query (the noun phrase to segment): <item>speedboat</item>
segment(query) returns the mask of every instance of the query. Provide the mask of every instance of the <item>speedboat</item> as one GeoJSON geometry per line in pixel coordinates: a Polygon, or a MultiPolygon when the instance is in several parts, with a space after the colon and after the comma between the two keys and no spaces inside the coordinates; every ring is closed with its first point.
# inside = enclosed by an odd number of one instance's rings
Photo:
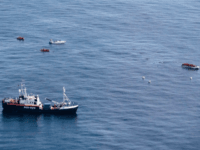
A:
{"type": "Polygon", "coordinates": [[[184,64],[183,62],[182,67],[188,69],[198,70],[199,68],[199,66],[191,64],[185,63],[184,64]]]}
{"type": "Polygon", "coordinates": [[[62,41],[60,40],[54,41],[51,39],[50,38],[49,44],[63,44],[67,41],[62,41]]]}
{"type": "Polygon", "coordinates": [[[24,37],[17,37],[17,40],[24,40],[24,37]]]}
{"type": "Polygon", "coordinates": [[[49,52],[49,49],[43,49],[45,48],[41,49],[41,52],[49,52]]]}

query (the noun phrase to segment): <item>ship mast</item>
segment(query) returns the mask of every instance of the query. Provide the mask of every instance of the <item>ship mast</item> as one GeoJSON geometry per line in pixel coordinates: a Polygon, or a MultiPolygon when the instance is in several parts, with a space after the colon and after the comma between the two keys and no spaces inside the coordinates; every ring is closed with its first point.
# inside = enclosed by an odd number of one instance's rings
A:
{"type": "Polygon", "coordinates": [[[65,101],[66,101],[70,103],[70,101],[68,97],[66,96],[65,91],[65,87],[63,87],[63,103],[65,103],[65,101]]]}
{"type": "Polygon", "coordinates": [[[27,97],[26,89],[24,84],[21,83],[21,89],[19,89],[19,96],[21,95],[25,95],[23,96],[27,97]]]}

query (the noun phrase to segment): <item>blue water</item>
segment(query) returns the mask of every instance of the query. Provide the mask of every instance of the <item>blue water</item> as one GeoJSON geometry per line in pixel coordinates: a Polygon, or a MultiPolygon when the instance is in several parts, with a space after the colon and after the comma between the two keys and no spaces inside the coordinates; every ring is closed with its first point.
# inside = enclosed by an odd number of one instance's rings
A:
{"type": "Polygon", "coordinates": [[[32,150],[57,149],[104,150],[196,150],[200,149],[200,102],[199,98],[200,72],[182,69],[180,64],[185,63],[200,65],[200,41],[200,1],[196,0],[187,1],[183,0],[172,1],[164,0],[159,1],[145,0],[124,0],[108,1],[76,0],[72,1],[56,0],[31,0],[27,1],[23,0],[13,1],[0,1],[0,97],[17,97],[19,85],[22,80],[26,85],[28,93],[38,94],[43,103],[46,97],[62,102],[62,87],[66,86],[66,93],[71,100],[80,104],[76,116],[41,115],[19,114],[3,114],[0,107],[0,150],[28,149],[32,150]],[[49,39],[60,40],[66,40],[65,45],[48,45],[49,39]],[[43,48],[51,49],[49,53],[39,52],[43,48]],[[18,36],[22,36],[26,39],[22,41],[15,40],[18,36]],[[142,81],[142,76],[146,77],[142,81]]]}

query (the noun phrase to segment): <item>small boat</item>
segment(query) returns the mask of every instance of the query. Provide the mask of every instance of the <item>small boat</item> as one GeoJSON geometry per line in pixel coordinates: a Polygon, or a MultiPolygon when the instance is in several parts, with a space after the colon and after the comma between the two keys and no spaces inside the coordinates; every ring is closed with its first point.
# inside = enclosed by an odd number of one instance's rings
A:
{"type": "Polygon", "coordinates": [[[17,40],[24,40],[24,37],[17,37],[17,40]]]}
{"type": "Polygon", "coordinates": [[[54,41],[51,39],[50,38],[49,44],[63,44],[67,41],[62,41],[60,40],[54,41]]]}
{"type": "Polygon", "coordinates": [[[17,98],[4,98],[2,101],[3,112],[11,112],[30,113],[42,113],[47,114],[45,113],[58,114],[67,114],[65,115],[72,114],[76,114],[76,112],[78,108],[78,104],[69,100],[65,93],[65,89],[63,86],[63,102],[59,102],[52,100],[46,98],[46,100],[50,101],[55,104],[53,105],[50,104],[52,103],[46,103],[42,104],[42,103],[40,100],[38,94],[37,96],[33,95],[29,95],[26,93],[26,89],[24,85],[22,83],[21,85],[21,89],[19,89],[19,97],[17,98]]]}
{"type": "Polygon", "coordinates": [[[71,102],[67,96],[66,96],[65,92],[65,88],[63,86],[63,102],[59,102],[45,98],[47,100],[54,103],[54,105],[50,105],[50,103],[44,103],[43,109],[42,112],[45,113],[52,113],[67,114],[76,114],[76,112],[78,108],[78,104],[75,102],[71,102]]]}
{"type": "Polygon", "coordinates": [[[49,52],[49,49],[43,49],[45,48],[41,49],[41,52],[49,52]]]}
{"type": "Polygon", "coordinates": [[[183,62],[182,67],[188,69],[198,70],[199,68],[199,66],[191,64],[185,63],[184,64],[183,62]]]}

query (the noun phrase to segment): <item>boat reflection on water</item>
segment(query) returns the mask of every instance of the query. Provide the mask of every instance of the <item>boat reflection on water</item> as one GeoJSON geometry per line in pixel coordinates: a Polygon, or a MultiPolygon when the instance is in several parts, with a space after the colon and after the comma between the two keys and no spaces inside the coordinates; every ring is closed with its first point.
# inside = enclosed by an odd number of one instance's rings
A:
{"type": "Polygon", "coordinates": [[[77,123],[78,115],[68,115],[48,114],[42,114],[14,113],[3,111],[2,112],[1,121],[1,125],[4,129],[6,132],[12,130],[16,132],[15,134],[19,135],[20,137],[23,133],[23,136],[29,138],[33,138],[37,136],[42,136],[42,134],[47,134],[45,135],[51,136],[51,132],[50,134],[49,130],[55,129],[59,130],[60,133],[63,133],[70,132],[70,130],[76,130],[77,128],[77,123]]]}
{"type": "Polygon", "coordinates": [[[17,137],[23,137],[23,140],[26,141],[32,140],[32,139],[37,137],[38,138],[45,136],[53,136],[53,132],[51,132],[55,130],[61,134],[61,135],[64,133],[69,132],[72,130],[76,130],[77,128],[77,115],[68,115],[48,114],[43,114],[23,113],[19,113],[2,111],[2,115],[0,117],[1,119],[0,124],[6,134],[9,130],[13,132],[11,133],[17,137]]]}
{"type": "Polygon", "coordinates": [[[18,117],[23,117],[28,118],[32,117],[30,118],[35,117],[37,118],[40,117],[38,118],[43,117],[45,120],[45,117],[52,117],[54,116],[60,118],[66,118],[64,119],[70,118],[68,119],[73,118],[77,118],[78,115],[76,114],[67,115],[65,114],[39,114],[35,113],[37,114],[31,113],[23,113],[17,112],[17,113],[13,111],[13,112],[3,110],[2,113],[3,117],[8,118],[13,117],[11,118],[18,117]]]}
{"type": "Polygon", "coordinates": [[[24,113],[20,113],[12,112],[2,111],[2,120],[4,123],[9,122],[9,123],[13,122],[15,124],[16,122],[21,123],[31,123],[39,125],[40,124],[56,123],[61,122],[63,123],[64,121],[67,125],[68,123],[73,124],[77,122],[78,116],[77,114],[72,115],[50,114],[40,114],[24,113]]]}
{"type": "Polygon", "coordinates": [[[10,112],[3,110],[2,113],[2,119],[5,121],[12,120],[13,122],[17,121],[15,122],[21,122],[28,123],[31,119],[31,121],[37,123],[40,119],[41,121],[42,114],[36,114],[22,113],[10,112]]]}

